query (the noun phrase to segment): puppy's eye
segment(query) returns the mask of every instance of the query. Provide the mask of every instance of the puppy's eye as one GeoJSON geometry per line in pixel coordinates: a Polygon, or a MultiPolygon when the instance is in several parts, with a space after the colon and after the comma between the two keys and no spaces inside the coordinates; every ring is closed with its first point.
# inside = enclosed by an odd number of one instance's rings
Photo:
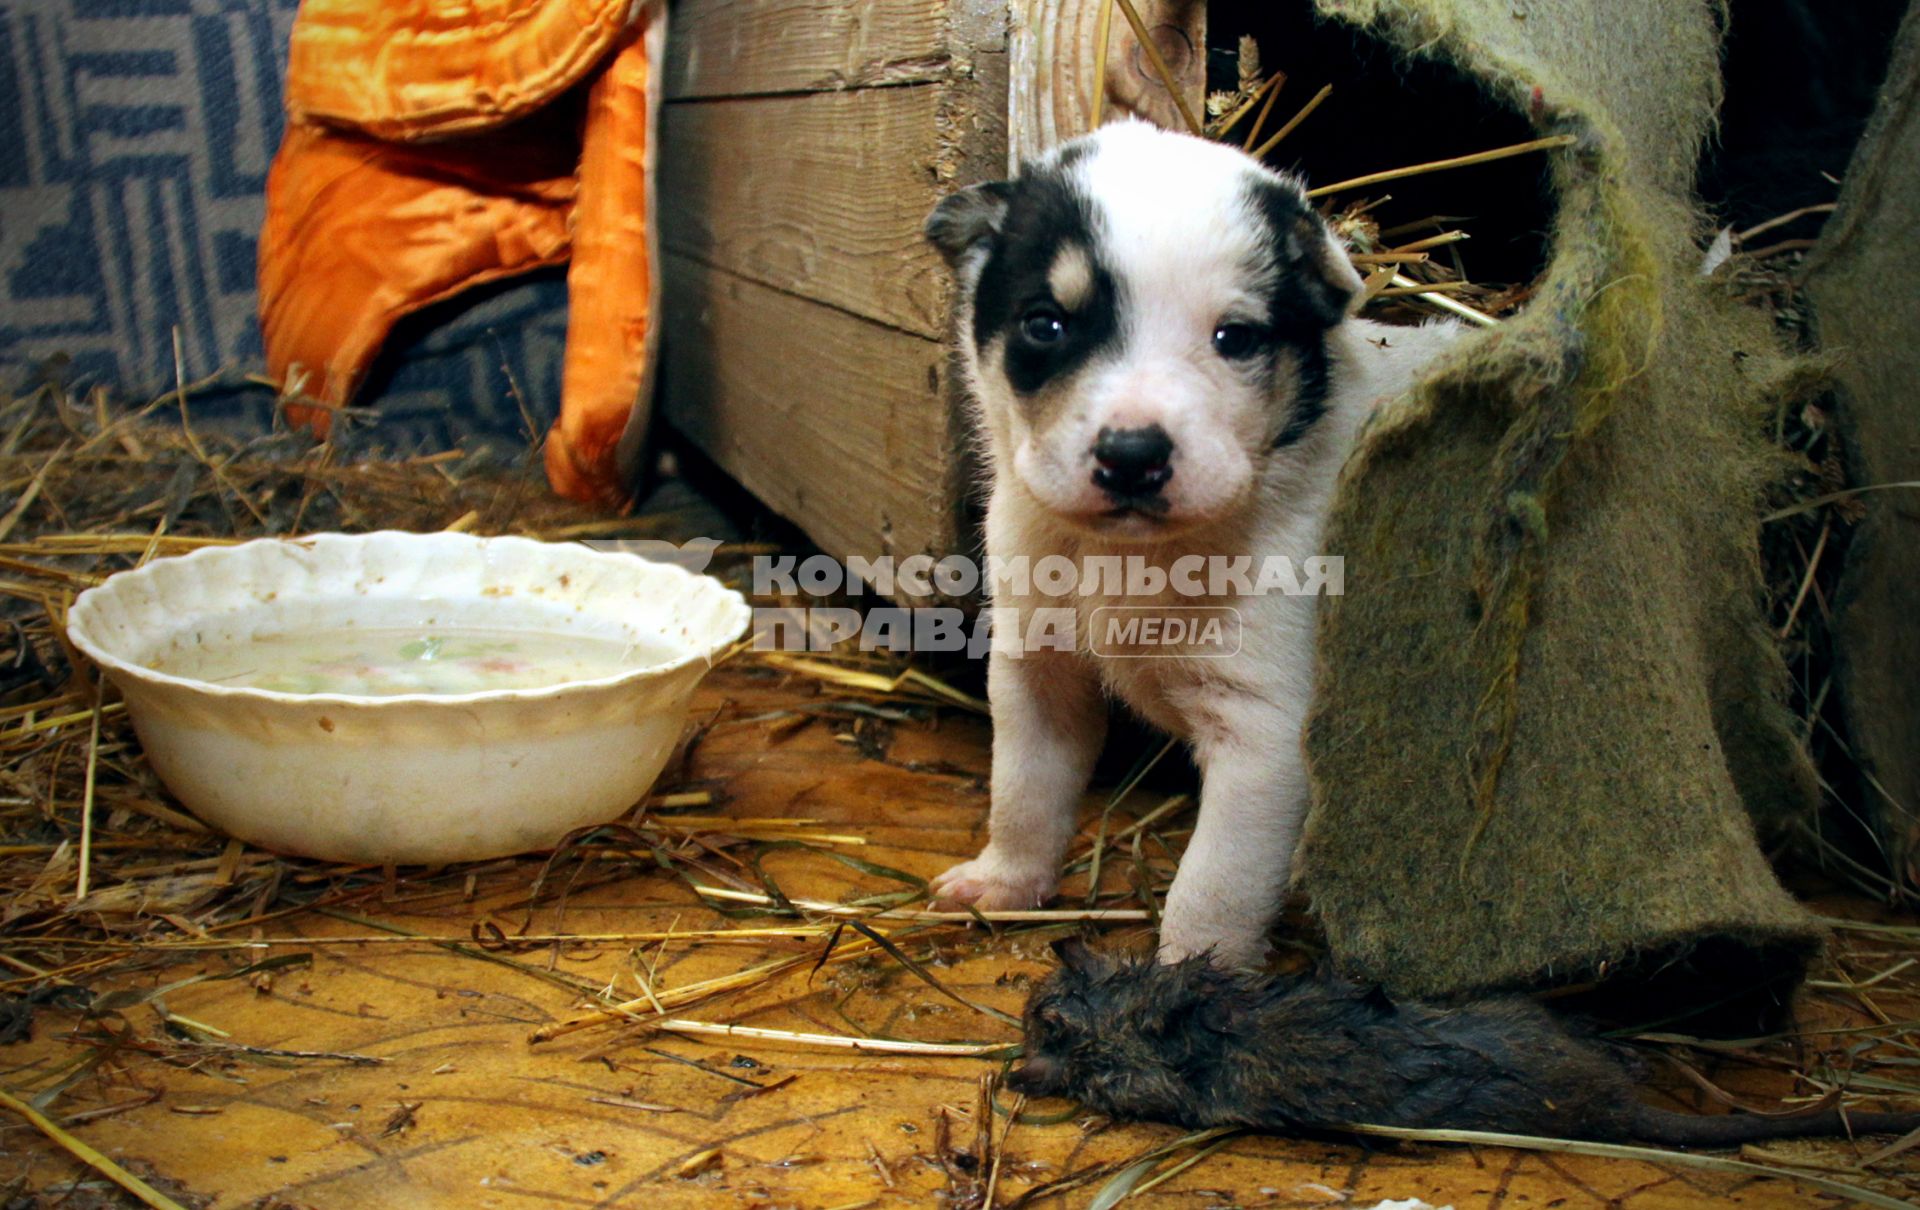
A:
{"type": "Polygon", "coordinates": [[[1020,320],[1021,332],[1027,340],[1037,345],[1051,345],[1063,340],[1066,334],[1066,322],[1060,312],[1051,307],[1037,307],[1027,312],[1020,320]]]}
{"type": "Polygon", "coordinates": [[[1225,323],[1218,326],[1213,334],[1213,345],[1219,355],[1230,360],[1239,360],[1253,355],[1260,345],[1260,331],[1252,325],[1241,323],[1225,323]]]}

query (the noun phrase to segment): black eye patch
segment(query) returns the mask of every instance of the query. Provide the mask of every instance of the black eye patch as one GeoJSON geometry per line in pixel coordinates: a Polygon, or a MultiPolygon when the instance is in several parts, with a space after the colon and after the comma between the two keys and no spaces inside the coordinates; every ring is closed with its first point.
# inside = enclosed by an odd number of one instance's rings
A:
{"type": "Polygon", "coordinates": [[[1005,220],[994,240],[974,291],[973,330],[976,346],[983,350],[996,338],[1004,341],[1004,372],[1015,393],[1031,396],[1055,380],[1068,376],[1118,338],[1117,291],[1112,275],[1099,260],[1095,215],[1089,202],[1058,167],[1033,170],[1012,183],[1005,220]],[[1085,275],[1070,308],[1055,296],[1048,277],[1062,256],[1078,257],[1076,272],[1085,275]]]}

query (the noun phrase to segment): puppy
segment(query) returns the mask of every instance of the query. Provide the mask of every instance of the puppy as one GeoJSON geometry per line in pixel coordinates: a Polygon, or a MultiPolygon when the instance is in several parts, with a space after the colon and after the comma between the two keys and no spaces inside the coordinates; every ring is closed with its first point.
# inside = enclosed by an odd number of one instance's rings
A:
{"type": "MultiPolygon", "coordinates": [[[[978,185],[949,196],[930,214],[925,232],[949,262],[958,284],[958,350],[993,477],[985,530],[990,569],[1061,554],[1083,569],[1115,556],[1164,572],[1286,555],[1296,568],[1316,554],[1337,474],[1375,402],[1404,392],[1419,369],[1458,335],[1455,327],[1391,328],[1348,317],[1362,282],[1298,185],[1230,147],[1126,121],[1063,145],[1007,181],[978,185]]],[[[992,576],[996,632],[1042,608],[1071,608],[1078,628],[1073,651],[1048,648],[990,655],[989,692],[994,725],[989,840],[981,854],[935,880],[937,899],[989,909],[1033,908],[1050,897],[1104,733],[1107,693],[1190,745],[1205,778],[1198,822],[1164,906],[1159,956],[1169,962],[1204,953],[1225,966],[1258,962],[1281,904],[1309,795],[1300,741],[1313,683],[1316,596],[1244,593],[1189,574],[1129,596],[1109,580],[1083,578],[1070,598],[1045,595],[1037,577],[992,576]],[[1096,611],[1108,606],[1236,609],[1242,635],[1238,655],[1195,644],[1091,653],[1096,611]]]]}

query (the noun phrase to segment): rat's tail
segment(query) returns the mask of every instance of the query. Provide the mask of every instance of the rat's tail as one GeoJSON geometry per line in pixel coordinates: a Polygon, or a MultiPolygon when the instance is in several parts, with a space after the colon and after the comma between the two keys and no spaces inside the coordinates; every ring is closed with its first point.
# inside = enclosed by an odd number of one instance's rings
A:
{"type": "Polygon", "coordinates": [[[1692,1115],[1642,1106],[1635,1108],[1631,1127],[1633,1137],[1643,1141],[1691,1147],[1726,1148],[1768,1139],[1884,1134],[1904,1134],[1920,1128],[1920,1113],[1853,1112],[1830,1109],[1805,1114],[1779,1117],[1751,1114],[1692,1115]]]}

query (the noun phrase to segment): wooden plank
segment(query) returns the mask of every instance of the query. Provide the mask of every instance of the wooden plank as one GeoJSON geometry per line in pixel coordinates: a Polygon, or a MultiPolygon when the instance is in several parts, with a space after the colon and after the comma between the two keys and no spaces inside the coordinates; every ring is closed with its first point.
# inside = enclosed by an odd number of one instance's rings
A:
{"type": "Polygon", "coordinates": [[[861,0],[684,0],[673,7],[666,87],[669,99],[822,91],[944,80],[955,70],[948,0],[888,0],[880,5],[861,0]]]}
{"type": "MultiPolygon", "coordinates": [[[[1009,94],[1009,168],[1092,128],[1093,83],[1102,0],[1013,0],[1010,33],[1011,79],[1009,94]]],[[[1175,102],[1148,61],[1126,21],[1116,8],[1111,17],[1103,121],[1134,114],[1168,128],[1183,129],[1185,125],[1175,102]]],[[[1204,0],[1134,0],[1134,5],[1195,114],[1202,114],[1205,86],[1206,8],[1204,0]]]]}
{"type": "Polygon", "coordinates": [[[945,330],[948,286],[937,256],[921,237],[921,222],[958,173],[940,121],[950,88],[922,85],[835,93],[668,104],[663,115],[660,197],[663,245],[781,290],[816,298],[859,315],[934,339],[945,330]]]}
{"type": "Polygon", "coordinates": [[[945,490],[954,442],[945,401],[946,352],[939,342],[877,325],[764,286],[684,255],[668,253],[665,258],[664,413],[675,427],[773,510],[797,523],[823,550],[836,557],[953,550],[955,511],[945,490]]]}

